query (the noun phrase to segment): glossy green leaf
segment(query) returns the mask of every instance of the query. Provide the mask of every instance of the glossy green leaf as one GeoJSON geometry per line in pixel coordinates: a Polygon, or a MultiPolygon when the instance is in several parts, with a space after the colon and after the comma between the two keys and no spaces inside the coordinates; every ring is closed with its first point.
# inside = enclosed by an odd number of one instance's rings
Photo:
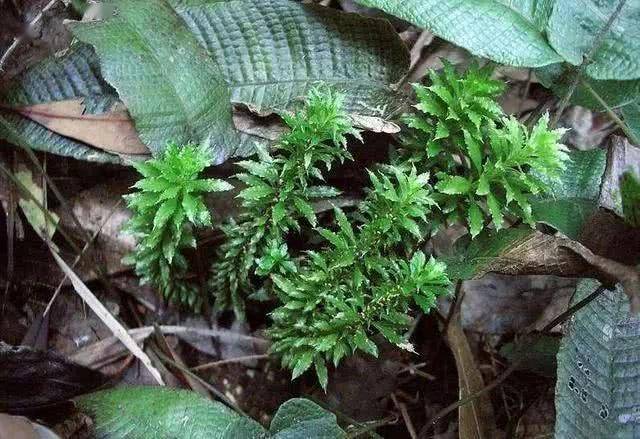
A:
{"type": "Polygon", "coordinates": [[[535,67],[563,61],[547,42],[542,31],[546,16],[549,12],[549,2],[480,0],[356,0],[362,5],[379,8],[392,15],[408,21],[415,25],[429,30],[438,36],[468,50],[475,55],[488,58],[507,65],[535,67]]]}
{"type": "Polygon", "coordinates": [[[173,390],[157,387],[123,387],[90,394],[79,398],[77,402],[81,409],[90,413],[93,418],[98,437],[108,439],[130,438],[145,439],[153,439],[163,437],[175,437],[195,439],[200,438],[214,439],[231,438],[228,432],[237,431],[237,424],[250,424],[253,435],[248,437],[258,438],[265,431],[255,421],[242,417],[221,403],[208,400],[193,392],[181,390],[173,390]]]}
{"type": "Polygon", "coordinates": [[[325,439],[342,438],[346,436],[337,424],[336,416],[313,402],[306,399],[298,398],[289,400],[281,405],[271,423],[270,432],[275,439],[296,439],[300,438],[319,439],[325,439]]]}

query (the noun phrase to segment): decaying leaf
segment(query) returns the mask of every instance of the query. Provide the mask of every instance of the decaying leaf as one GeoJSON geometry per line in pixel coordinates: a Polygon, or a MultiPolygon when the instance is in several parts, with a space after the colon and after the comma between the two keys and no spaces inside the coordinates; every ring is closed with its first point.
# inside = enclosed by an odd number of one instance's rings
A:
{"type": "MultiPolygon", "coordinates": [[[[51,240],[56,230],[56,227],[59,221],[59,217],[54,213],[47,210],[48,214],[43,211],[42,207],[37,204],[34,200],[22,193],[18,202],[27,220],[39,236],[46,241],[51,240]]],[[[43,190],[39,185],[34,182],[32,172],[24,167],[14,174],[16,177],[35,199],[42,203],[43,197],[43,190]]]]}
{"type": "Polygon", "coordinates": [[[635,312],[640,311],[640,271],[635,267],[598,255],[581,243],[562,236],[549,235],[524,227],[485,233],[473,241],[465,255],[461,255],[463,261],[452,259],[449,263],[449,277],[460,279],[477,279],[490,272],[512,275],[535,274],[542,274],[582,278],[597,278],[608,284],[620,282],[631,301],[631,310],[635,312]]]}
{"type": "MultiPolygon", "coordinates": [[[[484,382],[481,374],[477,366],[466,336],[461,326],[459,313],[455,314],[449,323],[446,335],[448,343],[454,356],[458,375],[460,398],[464,398],[484,388],[484,382]]],[[[489,393],[486,392],[467,404],[460,406],[459,411],[459,434],[461,438],[478,439],[489,439],[495,437],[496,431],[495,421],[489,393]]]]}
{"type": "Polygon", "coordinates": [[[13,109],[17,113],[38,123],[57,134],[74,139],[108,152],[131,155],[144,155],[149,154],[149,150],[140,140],[133,123],[127,111],[119,101],[106,112],[101,114],[87,114],[83,98],[79,98],[18,107],[13,109]]]}

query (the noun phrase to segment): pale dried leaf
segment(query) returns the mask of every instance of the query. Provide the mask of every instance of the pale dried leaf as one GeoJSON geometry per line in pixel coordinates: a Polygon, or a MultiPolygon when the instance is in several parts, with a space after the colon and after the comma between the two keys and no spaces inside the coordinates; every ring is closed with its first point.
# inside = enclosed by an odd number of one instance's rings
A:
{"type": "Polygon", "coordinates": [[[144,155],[149,154],[148,148],[141,142],[133,123],[126,109],[120,104],[114,105],[108,112],[100,114],[87,114],[83,98],[60,101],[56,101],[14,108],[17,113],[34,121],[54,132],[108,152],[131,155],[144,155]]]}

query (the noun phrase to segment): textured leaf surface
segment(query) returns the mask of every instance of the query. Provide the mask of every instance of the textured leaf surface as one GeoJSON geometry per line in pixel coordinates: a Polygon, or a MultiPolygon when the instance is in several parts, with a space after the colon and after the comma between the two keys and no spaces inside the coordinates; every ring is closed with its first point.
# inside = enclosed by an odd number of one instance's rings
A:
{"type": "Polygon", "coordinates": [[[303,398],[292,399],[282,404],[272,420],[270,431],[266,431],[260,424],[250,418],[239,415],[222,404],[204,398],[194,392],[156,387],[124,387],[98,392],[80,397],[77,402],[81,409],[91,414],[99,437],[107,439],[128,438],[144,439],[148,438],[221,439],[255,439],[271,437],[279,439],[336,439],[344,437],[344,433],[337,424],[335,415],[312,402],[303,398]]]}
{"type": "Polygon", "coordinates": [[[232,91],[232,102],[245,103],[259,111],[275,109],[288,109],[307,94],[308,89],[316,83],[323,82],[344,93],[346,111],[373,116],[385,116],[394,110],[394,94],[388,86],[400,80],[407,70],[409,61],[407,49],[387,20],[366,18],[356,14],[345,14],[329,8],[301,4],[290,0],[226,0],[218,1],[196,0],[170,0],[176,11],[219,66],[232,91]]]}
{"type": "Polygon", "coordinates": [[[639,93],[638,100],[625,106],[622,110],[622,114],[624,118],[624,121],[635,137],[639,143],[640,141],[640,95],[639,93]]]}
{"type": "MultiPolygon", "coordinates": [[[[564,59],[575,65],[581,64],[594,45],[600,43],[596,40],[621,0],[562,0],[556,2],[549,20],[548,27],[549,42],[564,59]]],[[[585,70],[588,75],[596,79],[607,79],[626,80],[640,78],[640,6],[637,1],[627,1],[605,35],[585,70]]]]}
{"type": "Polygon", "coordinates": [[[606,151],[601,149],[594,149],[589,151],[574,151],[570,153],[571,160],[566,164],[567,168],[562,173],[559,178],[550,179],[540,175],[536,175],[551,189],[543,196],[531,202],[534,219],[550,225],[572,239],[577,239],[584,224],[598,206],[598,200],[606,164],[606,151]]]}
{"type": "Polygon", "coordinates": [[[420,27],[430,30],[437,35],[467,49],[472,53],[507,65],[536,67],[558,62],[562,60],[547,42],[540,30],[550,6],[550,2],[535,2],[524,0],[512,2],[492,0],[356,0],[360,4],[381,9],[390,14],[408,21],[420,27]]]}
{"type": "Polygon", "coordinates": [[[38,150],[79,159],[106,162],[119,162],[118,157],[88,146],[82,143],[57,134],[30,120],[16,113],[8,111],[4,106],[24,106],[71,99],[83,98],[87,113],[92,114],[100,114],[112,106],[117,100],[116,92],[101,79],[98,64],[91,48],[83,45],[75,45],[64,55],[49,58],[37,64],[17,77],[8,88],[0,93],[0,137],[14,144],[18,144],[38,150]]]}
{"type": "MultiPolygon", "coordinates": [[[[326,83],[345,94],[346,109],[355,116],[385,118],[397,112],[403,98],[391,89],[390,85],[401,80],[408,68],[408,51],[391,25],[386,21],[287,0],[266,2],[258,0],[175,0],[167,1],[153,0],[160,5],[160,12],[172,9],[179,18],[178,27],[187,29],[206,51],[223,78],[230,85],[231,102],[244,104],[254,111],[292,110],[310,88],[318,83],[326,83]]],[[[89,46],[79,45],[70,55],[47,60],[20,77],[0,99],[3,105],[21,106],[86,97],[87,114],[102,113],[116,101],[119,95],[100,78],[99,62],[94,51],[89,46]],[[92,108],[96,99],[102,108],[92,108]],[[106,94],[111,100],[97,99],[106,94]]],[[[150,78],[139,78],[141,86],[129,100],[134,99],[142,106],[134,116],[139,131],[167,131],[167,135],[173,135],[167,125],[185,120],[181,108],[160,99],[161,108],[156,106],[160,93],[168,89],[164,83],[169,67],[154,65],[148,52],[155,46],[134,48],[129,44],[123,54],[108,45],[116,43],[105,36],[100,43],[121,64],[109,67],[125,77],[133,72],[153,73],[150,78]]],[[[19,125],[20,133],[27,132],[28,138],[13,137],[13,141],[29,145],[35,148],[86,159],[114,160],[113,156],[102,154],[82,144],[54,134],[35,123],[9,112],[0,111],[0,137],[9,138],[8,129],[19,125]]],[[[253,151],[253,142],[245,135],[219,154],[246,155],[253,151]]],[[[192,89],[200,99],[203,92],[194,86],[200,82],[187,81],[179,71],[180,88],[192,89]]],[[[166,50],[176,49],[179,41],[172,31],[163,37],[169,44],[166,50]]],[[[104,23],[74,25],[104,30],[104,23]]],[[[145,2],[145,13],[156,8],[145,2]]],[[[172,64],[172,52],[162,62],[172,64]]],[[[136,33],[128,35],[126,41],[132,43],[136,33]]],[[[142,29],[150,33],[158,28],[142,29]]],[[[215,105],[229,104],[228,99],[215,105]]]]}
{"type": "MultiPolygon", "coordinates": [[[[556,438],[632,438],[640,435],[640,343],[640,318],[630,315],[628,298],[619,286],[615,291],[607,291],[577,313],[569,323],[558,354],[558,378],[556,388],[556,438]]],[[[584,280],[579,285],[574,302],[581,300],[594,291],[598,285],[597,281],[584,280]]]]}
{"type": "MultiPolygon", "coordinates": [[[[584,77],[581,79],[587,82],[592,88],[611,108],[615,108],[623,106],[638,100],[640,96],[640,80],[600,80],[584,77]]],[[[545,87],[549,88],[559,97],[565,96],[572,81],[575,70],[565,70],[566,64],[555,64],[543,67],[535,70],[537,77],[545,87]]],[[[592,94],[581,84],[579,84],[572,95],[571,102],[574,104],[601,111],[605,110],[592,94]]]]}
{"type": "Polygon", "coordinates": [[[233,125],[230,102],[230,92],[217,66],[172,8],[165,1],[157,0],[142,2],[120,0],[112,3],[118,11],[101,22],[78,22],[68,25],[77,38],[94,46],[100,60],[101,72],[105,79],[115,88],[134,119],[140,138],[156,154],[163,151],[168,141],[184,144],[191,143],[202,144],[210,140],[216,162],[223,162],[240,141],[233,125]]]}
{"type": "Polygon", "coordinates": [[[242,431],[245,438],[258,437],[261,429],[251,428],[254,421],[242,417],[220,403],[207,400],[193,392],[155,387],[125,387],[95,393],[81,397],[78,401],[80,408],[89,412],[93,417],[98,437],[103,438],[136,438],[140,439],[168,437],[196,439],[206,437],[210,439],[240,437],[231,435],[242,431]],[[253,434],[246,435],[247,431],[253,434]]]}
{"type": "Polygon", "coordinates": [[[301,438],[318,439],[325,438],[323,439],[343,438],[345,435],[337,424],[335,415],[325,410],[313,402],[305,399],[297,398],[299,399],[292,399],[284,403],[279,409],[271,422],[270,431],[274,438],[281,439],[294,439],[301,438]]]}

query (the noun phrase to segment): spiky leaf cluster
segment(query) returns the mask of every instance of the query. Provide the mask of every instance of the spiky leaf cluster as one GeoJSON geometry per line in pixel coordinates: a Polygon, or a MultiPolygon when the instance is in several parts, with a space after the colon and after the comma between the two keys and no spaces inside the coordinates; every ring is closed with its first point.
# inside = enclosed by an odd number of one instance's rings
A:
{"type": "Polygon", "coordinates": [[[211,155],[206,146],[180,146],[170,143],[162,155],[144,162],[134,162],[133,165],[142,177],[133,187],[138,191],[125,196],[128,207],[132,210],[133,215],[124,230],[134,236],[138,242],[135,250],[125,261],[135,266],[135,270],[143,283],[148,283],[158,288],[164,296],[176,302],[198,308],[202,300],[191,284],[185,280],[188,266],[183,253],[183,249],[196,247],[194,227],[211,226],[211,216],[202,196],[206,193],[231,190],[232,186],[223,180],[200,178],[202,171],[211,164],[211,155]]]}
{"type": "Polygon", "coordinates": [[[421,251],[408,251],[421,237],[420,228],[433,204],[428,183],[428,175],[394,168],[391,176],[370,173],[373,188],[359,210],[362,222],[355,230],[347,216],[339,209],[335,210],[337,230],[317,229],[327,242],[326,250],[309,252],[297,271],[286,275],[272,274],[274,288],[282,305],[272,313],[273,326],[269,333],[274,341],[272,350],[282,356],[283,365],[293,370],[294,379],[313,366],[322,386],[326,387],[328,379],[326,362],[333,362],[336,366],[343,357],[360,350],[376,356],[377,347],[371,336],[379,333],[392,343],[407,348],[411,348],[403,335],[411,321],[408,315],[410,306],[415,303],[426,313],[435,305],[436,297],[447,294],[449,284],[444,265],[426,257],[421,251]]]}
{"type": "Polygon", "coordinates": [[[282,116],[290,130],[280,138],[270,154],[264,147],[258,147],[257,159],[237,163],[244,171],[235,176],[247,185],[239,194],[244,211],[239,219],[224,226],[226,241],[220,248],[218,261],[212,265],[210,285],[216,297],[216,307],[220,309],[233,308],[238,316],[242,318],[244,311],[244,296],[253,290],[252,275],[256,273],[263,277],[272,272],[286,272],[295,268],[289,258],[284,238],[291,230],[300,230],[302,220],[313,227],[318,223],[312,204],[315,199],[332,197],[340,194],[337,189],[323,184],[323,169],[330,169],[334,162],[352,158],[346,147],[347,135],[351,134],[359,138],[359,132],[353,128],[349,118],[342,108],[343,96],[326,88],[310,90],[304,108],[294,114],[282,116]]]}
{"type": "Polygon", "coordinates": [[[491,69],[472,67],[460,76],[448,63],[441,73],[430,72],[431,86],[414,85],[419,102],[414,106],[418,111],[405,119],[413,134],[405,140],[396,162],[416,166],[423,171],[429,170],[432,174],[434,187],[438,193],[434,197],[441,209],[440,218],[433,218],[439,223],[465,222],[474,238],[490,222],[497,229],[503,228],[505,215],[511,215],[533,225],[529,196],[546,191],[546,186],[529,171],[534,170],[541,175],[552,177],[561,172],[568,157],[565,146],[559,143],[565,130],[548,128],[548,116],[543,116],[531,130],[515,119],[504,115],[496,100],[504,85],[491,78],[491,69]]]}

